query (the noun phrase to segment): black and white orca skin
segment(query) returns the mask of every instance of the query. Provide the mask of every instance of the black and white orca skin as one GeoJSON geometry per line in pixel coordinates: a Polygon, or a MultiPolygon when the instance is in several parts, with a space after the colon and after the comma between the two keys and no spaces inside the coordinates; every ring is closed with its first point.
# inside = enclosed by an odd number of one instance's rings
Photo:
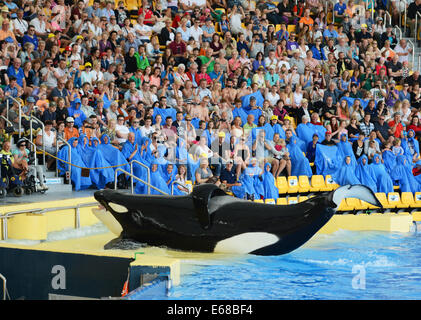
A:
{"type": "Polygon", "coordinates": [[[135,195],[121,193],[113,190],[101,190],[94,193],[95,198],[104,209],[93,211],[113,232],[120,233],[120,240],[133,240],[151,246],[163,246],[173,249],[186,251],[265,255],[279,255],[289,253],[304,244],[321,228],[329,221],[342,200],[347,197],[358,198],[381,208],[380,203],[372,191],[363,185],[343,186],[334,191],[321,194],[300,203],[289,205],[277,205],[257,203],[239,199],[228,195],[213,184],[203,184],[195,187],[190,195],[183,196],[135,195]],[[111,213],[114,218],[104,216],[105,211],[111,213]]]}

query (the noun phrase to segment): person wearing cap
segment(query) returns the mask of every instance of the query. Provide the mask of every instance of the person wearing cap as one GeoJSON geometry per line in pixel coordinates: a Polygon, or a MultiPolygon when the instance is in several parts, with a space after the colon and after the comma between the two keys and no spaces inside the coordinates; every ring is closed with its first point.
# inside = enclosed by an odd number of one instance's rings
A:
{"type": "Polygon", "coordinates": [[[325,134],[325,138],[321,143],[322,145],[329,146],[334,146],[336,145],[335,141],[332,140],[332,132],[330,131],[326,131],[325,134]]]}
{"type": "Polygon", "coordinates": [[[233,160],[229,160],[221,171],[220,180],[221,184],[221,188],[226,188],[233,193],[235,197],[242,199],[245,197],[245,189],[243,185],[237,179],[233,160]]]}
{"type": "Polygon", "coordinates": [[[79,132],[77,128],[75,127],[74,126],[74,118],[72,117],[67,117],[66,120],[66,126],[64,130],[64,136],[65,140],[69,140],[71,138],[76,137],[74,138],[79,138],[79,132]]]}

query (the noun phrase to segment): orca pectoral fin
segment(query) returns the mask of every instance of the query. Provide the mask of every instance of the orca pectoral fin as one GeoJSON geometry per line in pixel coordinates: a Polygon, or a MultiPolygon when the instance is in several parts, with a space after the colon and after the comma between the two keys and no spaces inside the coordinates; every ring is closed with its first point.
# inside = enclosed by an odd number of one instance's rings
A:
{"type": "Polygon", "coordinates": [[[340,187],[330,193],[329,199],[338,207],[343,199],[348,198],[356,198],[369,203],[380,208],[384,208],[372,190],[366,186],[362,185],[346,185],[340,187]]]}

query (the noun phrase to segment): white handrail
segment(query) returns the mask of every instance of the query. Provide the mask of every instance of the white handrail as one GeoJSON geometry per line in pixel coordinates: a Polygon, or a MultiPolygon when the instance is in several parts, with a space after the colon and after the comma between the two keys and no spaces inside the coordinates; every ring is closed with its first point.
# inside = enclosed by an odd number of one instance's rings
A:
{"type": "Polygon", "coordinates": [[[6,103],[7,107],[7,114],[6,116],[8,120],[9,106],[9,99],[10,99],[17,103],[19,107],[18,120],[19,118],[18,129],[19,139],[21,136],[21,129],[22,111],[22,106],[20,102],[11,96],[9,96],[5,99],[7,99],[6,103]]]}
{"type": "Polygon", "coordinates": [[[42,215],[48,212],[75,209],[76,216],[75,223],[75,229],[80,228],[80,214],[79,209],[85,207],[90,207],[95,206],[98,202],[91,202],[87,203],[78,204],[73,206],[68,206],[56,207],[41,209],[42,208],[26,209],[17,211],[9,212],[3,215],[0,215],[0,217],[3,221],[3,240],[8,240],[8,219],[16,215],[29,213],[34,214],[38,214],[42,215]]]}
{"type": "Polygon", "coordinates": [[[400,27],[399,26],[395,26],[395,30],[396,28],[399,32],[399,40],[403,39],[402,38],[402,31],[400,27]]]}
{"type": "Polygon", "coordinates": [[[45,145],[44,140],[45,126],[43,122],[37,118],[31,115],[30,118],[30,130],[31,142],[32,140],[32,121],[34,121],[41,125],[42,131],[42,142],[43,158],[43,162],[44,166],[46,165],[45,158],[46,160],[45,151],[45,145]]]}
{"type": "Polygon", "coordinates": [[[31,140],[25,137],[21,138],[23,139],[30,143],[33,148],[35,157],[35,161],[34,165],[38,165],[38,161],[36,153],[37,147],[32,141],[29,141],[31,140]]]}
{"type": "Polygon", "coordinates": [[[421,13],[417,12],[415,18],[415,27],[414,32],[415,38],[414,36],[415,41],[417,41],[418,31],[418,16],[420,16],[421,18],[421,13]]]}
{"type": "Polygon", "coordinates": [[[3,282],[3,300],[6,300],[6,298],[7,284],[6,286],[7,281],[5,277],[1,274],[0,273],[0,278],[3,282]]]}
{"type": "MultiPolygon", "coordinates": [[[[130,173],[123,169],[119,168],[118,167],[115,171],[115,178],[114,185],[114,189],[117,190],[117,180],[118,174],[117,174],[119,171],[128,175],[133,179],[133,178],[145,184],[149,187],[159,192],[164,195],[169,195],[169,194],[155,187],[147,182],[146,182],[133,174],[130,173]]],[[[133,195],[134,191],[132,188],[132,193],[133,195]]]]}
{"type": "Polygon", "coordinates": [[[387,11],[385,11],[385,16],[389,18],[389,25],[392,25],[392,18],[389,12],[387,11]]]}
{"type": "Polygon", "coordinates": [[[411,68],[415,67],[414,66],[415,50],[416,49],[414,44],[410,39],[406,40],[412,45],[412,55],[411,64],[411,68]]]}
{"type": "Polygon", "coordinates": [[[171,184],[171,195],[174,195],[174,184],[177,184],[181,186],[187,188],[185,189],[190,189],[186,186],[188,185],[185,185],[177,181],[173,181],[171,184]]]}
{"type": "MultiPolygon", "coordinates": [[[[130,163],[130,171],[131,175],[135,176],[133,172],[133,163],[136,163],[147,169],[148,189],[148,194],[150,194],[150,185],[149,187],[150,181],[150,168],[144,164],[136,160],[132,160],[130,163]]],[[[133,182],[133,179],[131,179],[131,190],[132,194],[134,190],[133,182]]]]}
{"type": "Polygon", "coordinates": [[[11,126],[13,126],[13,123],[4,116],[1,115],[0,118],[4,120],[6,122],[11,126]]]}

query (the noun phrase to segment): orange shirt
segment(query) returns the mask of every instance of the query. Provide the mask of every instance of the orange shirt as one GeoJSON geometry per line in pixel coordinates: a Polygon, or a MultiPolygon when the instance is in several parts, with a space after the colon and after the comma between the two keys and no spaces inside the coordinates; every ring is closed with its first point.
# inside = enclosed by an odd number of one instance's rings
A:
{"type": "Polygon", "coordinates": [[[312,27],[314,23],[314,21],[311,17],[305,18],[307,17],[302,17],[299,21],[299,23],[302,23],[309,26],[309,30],[312,30],[312,27]]]}
{"type": "Polygon", "coordinates": [[[72,131],[70,131],[68,127],[65,127],[64,132],[64,137],[66,140],[66,141],[73,137],[79,138],[77,137],[79,137],[79,133],[77,128],[73,127],[72,131]]]}

